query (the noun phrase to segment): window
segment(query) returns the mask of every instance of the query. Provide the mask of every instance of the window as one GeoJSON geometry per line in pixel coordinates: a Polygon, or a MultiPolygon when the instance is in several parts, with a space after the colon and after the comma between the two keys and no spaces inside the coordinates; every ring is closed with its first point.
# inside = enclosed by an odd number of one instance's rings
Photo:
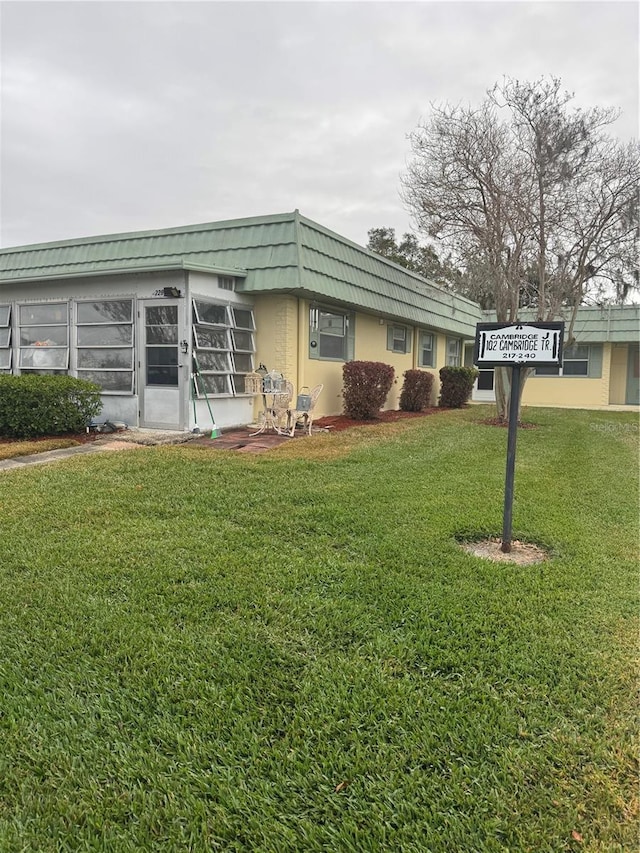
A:
{"type": "Polygon", "coordinates": [[[133,299],[77,302],[76,310],[77,376],[100,385],[104,393],[132,393],[134,372],[133,337],[133,299]]]}
{"type": "Polygon", "coordinates": [[[494,387],[494,369],[480,369],[477,381],[477,391],[492,391],[494,387]]]}
{"type": "Polygon", "coordinates": [[[193,325],[194,347],[200,370],[200,385],[197,393],[202,394],[202,385],[208,395],[245,394],[245,373],[253,372],[255,347],[254,333],[255,325],[253,309],[245,307],[238,307],[198,300],[193,300],[193,325]]]}
{"type": "Polygon", "coordinates": [[[230,291],[234,291],[234,280],[232,277],[218,276],[218,284],[219,288],[225,290],[230,291]]]}
{"type": "Polygon", "coordinates": [[[404,326],[389,325],[387,328],[387,349],[396,353],[407,353],[411,351],[411,337],[410,330],[404,326]]]}
{"type": "Polygon", "coordinates": [[[254,315],[251,309],[233,307],[232,311],[235,327],[238,329],[243,329],[251,331],[255,330],[254,315]]]}
{"type": "Polygon", "coordinates": [[[540,366],[535,368],[534,376],[562,376],[600,378],[602,373],[602,345],[598,344],[590,345],[574,344],[564,348],[562,366],[540,366]]]}
{"type": "Polygon", "coordinates": [[[10,324],[11,316],[11,309],[9,305],[0,305],[0,373],[7,373],[11,372],[12,349],[11,348],[11,328],[10,324]]]}
{"type": "Polygon", "coordinates": [[[321,358],[345,359],[346,347],[347,317],[341,314],[336,314],[326,311],[320,311],[318,321],[319,353],[321,358]]]}
{"type": "Polygon", "coordinates": [[[561,375],[561,371],[560,366],[556,365],[541,365],[534,368],[533,376],[557,376],[561,375]]]}
{"type": "Polygon", "coordinates": [[[158,386],[179,387],[179,357],[178,350],[179,328],[178,305],[144,305],[144,341],[146,370],[145,371],[145,385],[150,386],[158,386]]]}
{"type": "Polygon", "coordinates": [[[563,355],[563,376],[589,376],[589,347],[585,345],[575,345],[565,348],[563,355]]]}
{"type": "Polygon", "coordinates": [[[352,315],[322,308],[310,308],[310,358],[332,360],[347,361],[353,358],[353,333],[354,325],[352,315]]]}
{"type": "Polygon", "coordinates": [[[66,374],[68,369],[69,347],[68,303],[56,303],[34,304],[19,306],[19,369],[23,373],[66,374]]]}
{"type": "Polygon", "coordinates": [[[421,367],[434,367],[434,337],[432,333],[421,331],[419,335],[419,341],[418,364],[421,367]]]}
{"type": "Polygon", "coordinates": [[[461,352],[461,343],[460,339],[454,338],[447,338],[446,343],[446,362],[447,366],[460,366],[461,352]]]}

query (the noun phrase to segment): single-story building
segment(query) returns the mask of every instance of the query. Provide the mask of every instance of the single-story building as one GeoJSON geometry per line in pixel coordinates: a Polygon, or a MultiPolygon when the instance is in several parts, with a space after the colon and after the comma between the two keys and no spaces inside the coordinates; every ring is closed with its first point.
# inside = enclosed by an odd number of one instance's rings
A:
{"type": "MultiPolygon", "coordinates": [[[[639,361],[640,317],[640,305],[627,306],[579,307],[573,331],[574,343],[565,343],[562,366],[556,367],[538,367],[530,374],[524,387],[522,400],[524,405],[578,408],[597,408],[609,406],[640,406],[640,365],[639,361]]],[[[494,401],[494,370],[482,369],[475,386],[472,399],[479,402],[494,401]]],[[[568,308],[556,319],[565,320],[565,334],[567,334],[572,310],[568,308]]],[[[473,345],[465,346],[465,364],[472,365],[473,345]]],[[[534,319],[530,312],[523,311],[520,318],[525,321],[534,319]]],[[[496,321],[488,311],[483,319],[488,322],[496,321]]]]}
{"type": "MultiPolygon", "coordinates": [[[[0,250],[0,372],[66,374],[95,381],[102,387],[103,417],[141,427],[186,430],[211,423],[201,384],[194,395],[191,365],[194,354],[219,428],[248,424],[256,419],[260,401],[245,388],[245,376],[262,364],[288,378],[297,390],[323,383],[316,415],[342,412],[342,365],[350,359],[382,361],[395,367],[397,380],[387,400],[387,408],[397,408],[404,370],[417,367],[433,372],[436,403],[439,368],[467,361],[477,322],[486,320],[477,303],[445,290],[295,212],[150,231],[97,236],[0,250]]],[[[566,355],[561,377],[538,378],[527,383],[527,402],[566,405],[569,398],[581,406],[638,401],[638,308],[613,308],[593,325],[576,325],[577,350],[570,366],[566,355]]],[[[491,396],[482,375],[474,397],[491,396]]]]}

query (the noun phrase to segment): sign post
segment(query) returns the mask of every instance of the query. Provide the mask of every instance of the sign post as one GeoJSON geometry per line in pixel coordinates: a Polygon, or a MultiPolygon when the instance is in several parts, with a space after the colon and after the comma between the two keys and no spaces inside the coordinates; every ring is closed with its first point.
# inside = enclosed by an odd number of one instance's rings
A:
{"type": "Polygon", "coordinates": [[[552,323],[535,322],[527,324],[478,324],[476,328],[474,363],[480,368],[511,367],[511,380],[503,524],[501,549],[505,554],[511,551],[513,505],[516,447],[522,367],[549,366],[560,366],[562,362],[562,349],[564,333],[564,322],[552,323]]]}
{"type": "Polygon", "coordinates": [[[521,367],[518,363],[511,368],[511,383],[507,454],[502,540],[501,550],[508,554],[511,550],[512,524],[512,515],[515,473],[515,464],[518,418],[518,407],[520,391],[521,373],[521,367]]]}

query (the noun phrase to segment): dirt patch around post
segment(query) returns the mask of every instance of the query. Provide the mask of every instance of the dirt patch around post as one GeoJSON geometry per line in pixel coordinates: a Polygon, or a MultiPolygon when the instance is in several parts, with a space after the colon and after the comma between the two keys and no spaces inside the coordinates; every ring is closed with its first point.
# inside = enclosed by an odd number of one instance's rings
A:
{"type": "Polygon", "coordinates": [[[516,540],[512,540],[510,552],[506,553],[501,550],[502,542],[500,538],[492,538],[471,542],[459,542],[462,549],[475,556],[497,562],[506,562],[521,565],[528,565],[542,562],[549,559],[549,553],[543,548],[537,545],[516,540]]]}

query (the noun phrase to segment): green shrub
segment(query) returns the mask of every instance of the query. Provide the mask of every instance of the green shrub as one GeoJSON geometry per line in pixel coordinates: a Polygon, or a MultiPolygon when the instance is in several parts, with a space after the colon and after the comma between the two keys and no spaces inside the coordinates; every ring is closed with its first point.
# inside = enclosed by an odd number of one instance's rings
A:
{"type": "Polygon", "coordinates": [[[0,435],[15,438],[26,438],[47,435],[57,435],[84,430],[89,421],[100,413],[102,406],[99,386],[87,381],[66,376],[46,376],[34,374],[28,374],[20,376],[0,375],[0,435]]]}
{"type": "Polygon", "coordinates": [[[417,369],[411,369],[404,372],[404,381],[400,397],[400,409],[404,411],[415,412],[419,412],[429,406],[431,399],[431,395],[433,383],[433,375],[428,372],[417,369]]]}
{"type": "Polygon", "coordinates": [[[475,380],[478,375],[476,368],[444,366],[439,372],[441,382],[439,406],[449,408],[461,408],[470,398],[475,380]]]}
{"type": "Polygon", "coordinates": [[[384,363],[367,361],[351,361],[343,365],[343,390],[344,412],[346,416],[356,420],[366,420],[375,418],[383,406],[393,382],[395,372],[393,367],[384,363]]]}

